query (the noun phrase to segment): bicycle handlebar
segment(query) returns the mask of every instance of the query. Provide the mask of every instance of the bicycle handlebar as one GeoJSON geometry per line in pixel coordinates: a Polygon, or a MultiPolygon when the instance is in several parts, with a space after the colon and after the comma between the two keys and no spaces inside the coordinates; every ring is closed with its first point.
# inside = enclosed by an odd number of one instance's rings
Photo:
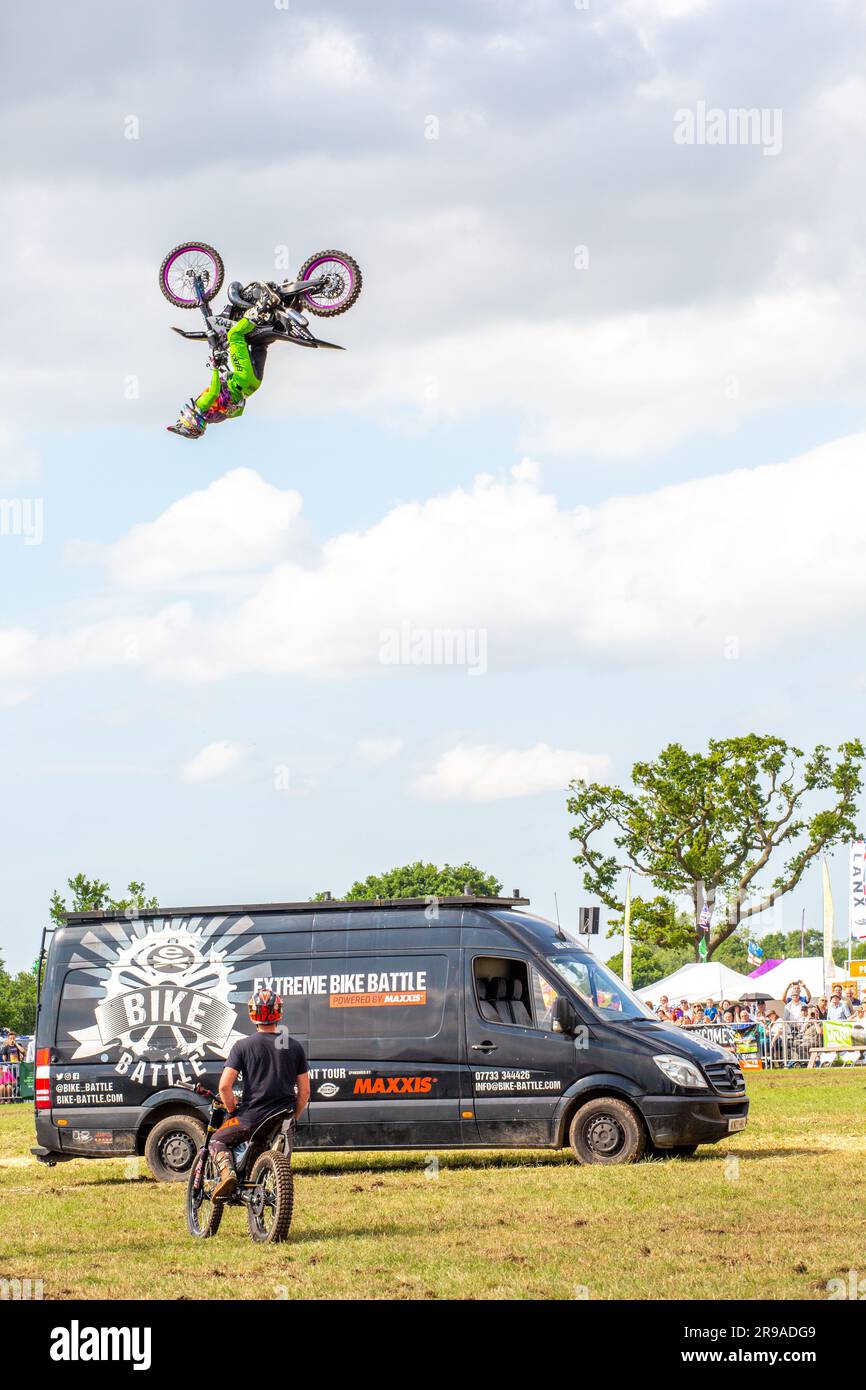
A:
{"type": "Polygon", "coordinates": [[[216,1100],[220,1098],[212,1091],[199,1083],[194,1084],[186,1082],[176,1081],[173,1087],[187,1090],[211,1100],[216,1100]]]}

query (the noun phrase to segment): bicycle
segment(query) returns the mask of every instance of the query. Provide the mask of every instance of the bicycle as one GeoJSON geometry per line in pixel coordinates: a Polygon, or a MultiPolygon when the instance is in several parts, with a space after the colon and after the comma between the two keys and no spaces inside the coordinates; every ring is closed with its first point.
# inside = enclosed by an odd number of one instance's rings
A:
{"type": "Polygon", "coordinates": [[[180,1087],[208,1099],[211,1103],[204,1143],[191,1170],[186,1194],[186,1220],[189,1233],[196,1238],[207,1239],[216,1235],[226,1206],[246,1207],[250,1238],[257,1243],[278,1243],[287,1239],[293,1213],[293,1176],[291,1166],[292,1141],[294,1129],[293,1109],[287,1107],[261,1122],[248,1140],[238,1145],[233,1154],[239,1186],[228,1198],[215,1200],[211,1193],[219,1180],[210,1144],[213,1135],[225,1121],[227,1112],[218,1095],[200,1084],[179,1083],[180,1087]]]}

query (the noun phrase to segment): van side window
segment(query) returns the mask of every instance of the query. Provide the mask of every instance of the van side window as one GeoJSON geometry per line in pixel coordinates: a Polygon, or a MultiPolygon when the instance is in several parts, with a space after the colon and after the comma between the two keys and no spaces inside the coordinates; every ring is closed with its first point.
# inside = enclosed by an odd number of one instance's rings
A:
{"type": "Polygon", "coordinates": [[[528,980],[528,970],[525,962],[506,958],[491,958],[479,957],[473,963],[474,977],[477,1005],[482,1018],[490,1022],[515,1026],[533,1027],[528,980]]]}
{"type": "Polygon", "coordinates": [[[553,1005],[560,992],[533,966],[531,970],[534,1007],[537,1028],[547,1031],[552,1031],[552,1013],[553,1005]]]}

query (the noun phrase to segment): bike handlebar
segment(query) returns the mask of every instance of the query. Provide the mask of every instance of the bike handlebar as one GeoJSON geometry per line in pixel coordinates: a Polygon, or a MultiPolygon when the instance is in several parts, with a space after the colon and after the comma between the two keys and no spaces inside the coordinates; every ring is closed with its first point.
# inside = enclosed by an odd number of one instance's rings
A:
{"type": "Polygon", "coordinates": [[[211,1100],[217,1100],[218,1096],[212,1091],[199,1083],[194,1084],[186,1082],[177,1081],[173,1083],[175,1088],[184,1089],[204,1097],[211,1100]]]}

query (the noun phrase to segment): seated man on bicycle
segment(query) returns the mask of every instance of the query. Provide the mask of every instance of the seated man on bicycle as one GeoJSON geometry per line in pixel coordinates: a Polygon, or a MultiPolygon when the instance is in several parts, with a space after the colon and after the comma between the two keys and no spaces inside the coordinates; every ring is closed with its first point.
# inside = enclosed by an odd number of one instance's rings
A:
{"type": "Polygon", "coordinates": [[[256,1025],[256,1033],[235,1043],[231,1049],[219,1083],[219,1095],[228,1116],[210,1141],[219,1180],[212,1197],[223,1200],[235,1191],[238,1183],[230,1150],[248,1140],[258,1125],[270,1116],[287,1109],[293,1109],[295,1121],[299,1118],[309,1101],[310,1089],[308,1063],[302,1046],[285,1032],[277,1033],[277,1025],[282,1015],[282,1000],[269,989],[260,989],[253,994],[248,1005],[249,1017],[256,1025]],[[243,1077],[242,1098],[238,1104],[233,1088],[239,1074],[243,1077]]]}

